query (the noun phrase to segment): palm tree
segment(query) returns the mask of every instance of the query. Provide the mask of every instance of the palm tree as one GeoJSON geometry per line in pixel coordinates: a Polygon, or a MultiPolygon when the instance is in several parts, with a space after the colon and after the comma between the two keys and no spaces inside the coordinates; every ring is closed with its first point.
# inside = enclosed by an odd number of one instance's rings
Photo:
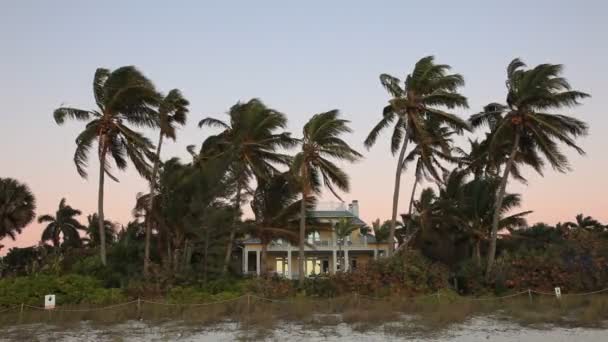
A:
{"type": "MultiPolygon", "coordinates": [[[[462,203],[456,203],[456,214],[460,229],[465,230],[465,233],[469,234],[473,241],[473,255],[478,266],[481,267],[481,241],[486,240],[490,236],[498,186],[500,182],[494,178],[476,178],[467,183],[461,183],[460,188],[462,192],[460,198],[462,203]]],[[[519,207],[521,203],[521,196],[517,194],[511,194],[507,193],[504,197],[500,210],[499,229],[526,226],[525,216],[531,213],[531,211],[525,211],[507,215],[510,212],[515,208],[519,207]]]]}
{"type": "Polygon", "coordinates": [[[407,76],[402,88],[398,78],[385,74],[380,75],[380,81],[390,94],[392,98],[383,110],[383,117],[369,134],[364,143],[368,150],[375,143],[381,131],[388,127],[396,120],[391,140],[391,151],[394,155],[400,149],[396,171],[389,242],[389,254],[393,253],[400,187],[400,181],[404,166],[407,147],[410,140],[420,146],[421,151],[420,155],[424,160],[425,164],[430,165],[430,143],[433,132],[427,122],[433,122],[435,126],[448,126],[458,133],[468,128],[468,124],[455,115],[444,111],[438,108],[444,107],[451,109],[458,107],[468,108],[467,99],[456,90],[464,84],[464,78],[458,74],[447,74],[451,67],[443,64],[435,64],[433,56],[427,56],[417,62],[412,73],[407,76]]]}
{"type": "Polygon", "coordinates": [[[98,222],[101,239],[100,244],[100,253],[102,264],[106,266],[106,257],[103,204],[104,200],[104,178],[106,174],[113,180],[118,181],[110,172],[111,167],[109,161],[113,160],[116,166],[123,171],[127,166],[127,159],[131,160],[139,174],[147,178],[150,174],[150,166],[148,160],[155,158],[152,150],[154,146],[146,137],[128,127],[130,125],[141,127],[158,127],[158,120],[154,107],[158,105],[159,97],[151,81],[133,66],[119,68],[113,71],[101,68],[96,70],[93,82],[93,91],[98,110],[85,110],[68,107],[62,107],[54,110],[54,118],[57,124],[62,125],[67,118],[88,121],[85,129],[76,138],[76,150],[73,158],[78,172],[82,177],[87,178],[86,167],[88,163],[88,155],[94,142],[98,143],[97,149],[99,161],[98,222]]]}
{"type": "Polygon", "coordinates": [[[570,221],[565,223],[565,227],[572,229],[582,229],[602,231],[604,230],[604,226],[597,220],[590,216],[584,216],[581,212],[581,214],[576,215],[574,222],[570,221]]]}
{"type": "MultiPolygon", "coordinates": [[[[160,154],[164,136],[174,140],[176,139],[176,124],[181,125],[185,125],[189,102],[184,98],[178,89],[172,89],[166,96],[162,98],[158,107],[158,117],[160,125],[160,129],[159,138],[150,180],[150,194],[153,194],[150,198],[148,210],[152,210],[153,207],[154,193],[156,189],[157,175],[160,162],[160,154]]],[[[150,242],[152,226],[151,220],[146,220],[146,224],[144,262],[144,275],[148,275],[148,268],[150,260],[150,242]]]]}
{"type": "Polygon", "coordinates": [[[320,191],[323,183],[337,199],[341,198],[336,192],[336,188],[345,191],[349,191],[349,176],[329,159],[343,161],[354,162],[363,156],[352,148],[339,136],[352,132],[348,125],[349,120],[339,119],[339,110],[333,110],[315,115],[303,126],[303,137],[301,141],[301,151],[296,154],[292,166],[292,171],[299,183],[302,199],[300,206],[299,256],[299,283],[301,287],[304,282],[304,245],[306,230],[306,204],[311,202],[320,191]]]}
{"type": "Polygon", "coordinates": [[[235,240],[239,218],[241,214],[241,205],[245,191],[250,192],[248,186],[253,176],[265,178],[278,171],[274,165],[288,165],[291,157],[277,152],[278,149],[291,147],[296,143],[287,132],[277,132],[286,128],[287,120],[284,114],[268,107],[257,98],[244,103],[240,102],[231,107],[228,113],[230,122],[226,122],[209,117],[199,121],[199,127],[207,126],[223,128],[222,132],[207,138],[202,149],[212,151],[222,158],[226,158],[231,161],[229,170],[235,181],[236,193],[234,199],[235,216],[225,254],[224,263],[222,273],[227,273],[233,246],[235,240]]]}
{"type": "Polygon", "coordinates": [[[48,222],[42,233],[41,242],[52,241],[53,246],[57,249],[60,245],[60,236],[63,235],[63,244],[75,247],[78,247],[82,245],[82,240],[79,231],[87,229],[74,217],[81,215],[81,211],[66,204],[66,199],[62,197],[57,210],[54,216],[48,214],[38,217],[38,223],[43,223],[48,222]]]}
{"type": "Polygon", "coordinates": [[[23,228],[27,226],[35,217],[36,202],[34,196],[27,185],[19,183],[17,180],[9,178],[0,178],[0,241],[7,236],[14,240],[17,234],[21,234],[23,228]]]}
{"type": "Polygon", "coordinates": [[[359,226],[354,224],[351,218],[341,218],[335,225],[334,229],[336,236],[339,249],[339,254],[342,258],[341,266],[341,270],[345,272],[348,260],[345,259],[345,254],[342,250],[342,246],[346,244],[347,238],[351,236],[351,233],[361,228],[359,226]]]}
{"type": "Polygon", "coordinates": [[[267,266],[266,262],[267,256],[267,246],[274,240],[279,238],[297,242],[298,236],[297,230],[292,227],[291,223],[298,214],[301,200],[298,200],[298,193],[290,183],[288,174],[283,173],[275,175],[268,179],[264,178],[257,178],[258,185],[253,195],[251,206],[255,219],[250,222],[246,222],[252,235],[259,238],[262,246],[261,255],[261,263],[262,275],[266,274],[267,266]]]}
{"type": "MultiPolygon", "coordinates": [[[[405,172],[409,162],[414,162],[415,166],[414,172],[415,176],[409,203],[407,217],[411,217],[416,190],[419,183],[423,179],[441,184],[442,180],[439,171],[444,175],[448,170],[441,164],[444,162],[454,163],[459,160],[451,155],[452,149],[451,145],[452,141],[451,136],[455,133],[447,127],[443,127],[437,126],[435,122],[431,121],[427,123],[429,127],[430,139],[426,145],[428,148],[427,152],[423,149],[423,145],[416,145],[404,159],[403,168],[405,172]],[[429,155],[423,155],[424,151],[429,155]]],[[[406,220],[405,231],[409,233],[411,230],[412,220],[406,220]]]]}
{"type": "MultiPolygon", "coordinates": [[[[502,153],[505,144],[510,144],[509,156],[506,162],[498,192],[495,208],[501,208],[509,176],[518,157],[525,158],[540,174],[544,165],[543,156],[556,171],[565,172],[570,169],[567,157],[559,150],[558,142],[573,148],[581,155],[585,152],[575,143],[574,138],[588,134],[588,127],[584,122],[566,115],[549,113],[549,111],[579,105],[579,100],[590,96],[585,93],[573,90],[567,80],[561,76],[563,65],[541,64],[531,69],[525,69],[525,64],[519,59],[514,59],[507,68],[507,79],[506,84],[508,92],[505,105],[493,104],[485,107],[483,112],[474,115],[469,119],[475,128],[495,121],[495,129],[491,132],[489,148],[491,154],[502,153]]],[[[501,210],[496,209],[494,213],[486,274],[488,280],[493,266],[496,250],[496,241],[501,210]]]]}
{"type": "Polygon", "coordinates": [[[386,221],[381,224],[380,219],[376,219],[376,220],[372,222],[372,228],[376,242],[376,251],[378,248],[378,244],[381,243],[387,242],[390,231],[390,221],[386,221]]]}
{"type": "MultiPolygon", "coordinates": [[[[87,216],[87,220],[86,233],[88,237],[86,239],[87,245],[90,247],[95,247],[100,245],[101,238],[100,238],[98,226],[98,215],[95,213],[87,216]]],[[[115,241],[117,237],[117,233],[115,229],[115,225],[109,220],[104,220],[105,242],[109,245],[115,241]]]]}

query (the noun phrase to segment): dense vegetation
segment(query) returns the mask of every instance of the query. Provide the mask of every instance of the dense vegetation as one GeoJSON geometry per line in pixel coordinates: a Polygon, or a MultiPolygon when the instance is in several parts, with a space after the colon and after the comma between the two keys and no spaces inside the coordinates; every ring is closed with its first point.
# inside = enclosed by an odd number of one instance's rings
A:
{"type": "MultiPolygon", "coordinates": [[[[35,303],[44,293],[60,293],[60,303],[102,303],[119,301],[125,298],[163,296],[177,302],[233,298],[248,290],[269,297],[288,297],[299,291],[312,296],[337,296],[353,292],[377,296],[395,295],[406,296],[432,292],[451,287],[463,294],[484,294],[531,288],[544,291],[560,285],[567,292],[594,290],[608,286],[608,227],[590,217],[579,214],[574,222],[527,225],[528,212],[520,208],[522,195],[508,192],[508,180],[526,181],[521,170],[527,166],[542,174],[546,163],[559,172],[566,172],[570,167],[561,147],[567,146],[582,154],[574,139],[587,133],[585,122],[556,112],[589,95],[572,89],[562,74],[562,65],[543,64],[528,69],[518,58],[508,65],[506,104],[492,103],[466,120],[445,110],[468,107],[467,99],[457,90],[465,84],[463,75],[449,73],[450,65],[437,64],[432,56],[421,59],[404,81],[384,73],[379,78],[392,97],[364,143],[370,149],[384,130],[392,126],[391,152],[398,155],[391,219],[361,229],[373,233],[378,241],[392,242],[390,255],[361,269],[323,277],[292,281],[266,275],[258,279],[243,279],[239,274],[240,265],[233,257],[243,236],[253,236],[267,243],[279,237],[298,245],[303,254],[306,232],[315,229],[316,222],[307,220],[305,213],[313,208],[323,187],[340,199],[339,191],[349,191],[349,176],[336,162],[357,162],[362,156],[343,139],[352,129],[337,109],[313,115],[303,128],[301,138],[285,131],[288,116],[253,98],[230,107],[226,121],[210,117],[199,121],[199,127],[220,128],[198,146],[188,146],[191,160],[159,159],[164,138],[177,139],[177,126],[186,124],[189,103],[177,88],[164,95],[135,67],[96,70],[92,90],[98,109],[88,111],[64,106],[53,113],[58,125],[71,118],[88,122],[77,138],[74,159],[78,173],[86,178],[89,152],[94,148],[100,163],[98,210],[83,221],[80,211],[61,199],[56,214],[39,215],[38,222],[47,224],[37,247],[13,248],[0,261],[0,306],[16,302],[35,303]],[[150,185],[150,191],[134,198],[132,221],[120,227],[104,217],[104,179],[118,180],[112,169],[124,170],[129,160],[150,185]],[[407,210],[398,217],[401,175],[413,168],[413,188],[407,210]],[[455,146],[453,137],[477,128],[483,140],[471,140],[468,147],[455,146]],[[157,145],[135,129],[148,126],[159,130],[157,145]],[[254,218],[244,219],[241,208],[250,201],[254,218]],[[425,179],[427,187],[415,193],[425,179]]],[[[0,238],[14,238],[35,218],[35,199],[27,187],[15,180],[0,178],[0,238]]],[[[355,228],[348,222],[340,222],[338,234],[346,236],[355,228]]]]}

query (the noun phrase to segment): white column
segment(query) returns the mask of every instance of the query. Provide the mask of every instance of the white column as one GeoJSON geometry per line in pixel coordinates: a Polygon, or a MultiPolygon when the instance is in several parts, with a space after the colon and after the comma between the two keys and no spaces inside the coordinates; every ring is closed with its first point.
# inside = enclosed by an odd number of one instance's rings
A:
{"type": "Polygon", "coordinates": [[[261,272],[260,267],[260,252],[258,249],[256,252],[256,274],[259,276],[261,272]]]}
{"type": "Polygon", "coordinates": [[[288,249],[287,252],[287,271],[288,275],[287,278],[289,279],[293,279],[292,273],[291,260],[291,249],[288,249]]]}
{"type": "Polygon", "coordinates": [[[332,275],[333,274],[337,273],[337,252],[334,248],[332,252],[333,256],[333,271],[332,275]]]}
{"type": "Polygon", "coordinates": [[[248,272],[248,257],[249,251],[246,246],[245,248],[244,246],[243,253],[243,274],[245,274],[245,276],[248,272]]]}
{"type": "Polygon", "coordinates": [[[344,270],[345,272],[349,270],[349,259],[348,250],[346,247],[344,250],[344,270]]]}
{"type": "Polygon", "coordinates": [[[373,251],[373,257],[375,261],[378,257],[378,251],[379,250],[375,249],[373,251]]]}

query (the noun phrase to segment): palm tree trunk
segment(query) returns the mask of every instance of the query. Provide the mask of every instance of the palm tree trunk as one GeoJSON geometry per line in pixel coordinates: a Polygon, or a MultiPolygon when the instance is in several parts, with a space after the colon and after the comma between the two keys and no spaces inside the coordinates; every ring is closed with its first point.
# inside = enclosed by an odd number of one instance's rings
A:
{"type": "Polygon", "coordinates": [[[207,283],[208,275],[208,256],[209,236],[209,229],[206,225],[205,228],[205,235],[204,248],[203,255],[204,259],[203,264],[203,281],[205,285],[207,283]]]}
{"type": "Polygon", "coordinates": [[[516,130],[514,143],[502,177],[495,204],[490,240],[490,244],[488,254],[488,262],[486,270],[486,281],[489,281],[491,272],[495,258],[497,238],[498,227],[500,216],[500,208],[502,208],[503,201],[505,194],[509,175],[513,165],[518,148],[520,137],[520,132],[516,130]]]}
{"type": "MultiPolygon", "coordinates": [[[[416,175],[415,182],[412,189],[410,200],[408,211],[408,216],[409,218],[406,227],[405,226],[406,232],[404,233],[408,234],[411,228],[413,205],[415,194],[419,181],[419,177],[417,176],[416,175]]],[[[414,237],[417,232],[417,231],[409,235],[405,241],[402,243],[404,244],[403,248],[406,249],[408,244],[414,237]]]]}
{"type": "Polygon", "coordinates": [[[299,285],[301,289],[304,285],[305,277],[304,271],[305,257],[304,245],[305,241],[305,236],[306,224],[305,220],[306,210],[306,198],[307,196],[306,191],[303,191],[301,203],[300,214],[299,244],[299,258],[298,262],[299,272],[299,285]]]}
{"type": "Polygon", "coordinates": [[[478,238],[475,242],[474,249],[474,253],[476,264],[479,267],[481,267],[481,253],[480,248],[481,240],[479,239],[478,238]]]}
{"type": "Polygon", "coordinates": [[[102,136],[100,142],[101,145],[99,158],[100,164],[99,178],[98,197],[98,224],[100,244],[99,243],[101,261],[103,266],[107,265],[106,252],[105,238],[104,211],[104,190],[105,168],[106,156],[107,148],[105,142],[105,136],[102,136]]]}
{"type": "Polygon", "coordinates": [[[344,272],[345,267],[344,266],[344,257],[342,251],[342,245],[340,242],[338,245],[339,249],[338,254],[340,257],[341,268],[340,269],[341,272],[344,272]]]}
{"type": "Polygon", "coordinates": [[[235,208],[235,215],[231,229],[227,246],[223,265],[222,270],[222,275],[226,275],[228,271],[231,257],[232,253],[232,249],[234,242],[236,234],[237,226],[239,215],[241,199],[241,182],[240,178],[237,182],[237,186],[234,206],[235,208]]]}
{"type": "Polygon", "coordinates": [[[266,260],[267,252],[267,248],[268,242],[266,241],[262,241],[262,246],[260,256],[261,260],[260,265],[261,268],[260,273],[261,276],[266,276],[267,270],[267,264],[266,260]]]}
{"type": "Polygon", "coordinates": [[[155,194],[156,178],[160,163],[160,157],[161,147],[163,140],[163,135],[162,131],[159,135],[159,139],[156,154],[156,159],[154,162],[153,168],[150,181],[150,199],[148,205],[146,217],[145,242],[145,248],[144,265],[143,269],[145,278],[149,275],[150,254],[150,246],[152,226],[152,221],[150,218],[153,208],[153,203],[155,194]]]}
{"type": "Polygon", "coordinates": [[[408,143],[408,135],[406,131],[402,147],[399,157],[396,172],[393,199],[392,215],[388,240],[389,247],[388,252],[389,256],[392,256],[394,249],[394,243],[396,224],[399,196],[401,175],[406,151],[408,143]]]}

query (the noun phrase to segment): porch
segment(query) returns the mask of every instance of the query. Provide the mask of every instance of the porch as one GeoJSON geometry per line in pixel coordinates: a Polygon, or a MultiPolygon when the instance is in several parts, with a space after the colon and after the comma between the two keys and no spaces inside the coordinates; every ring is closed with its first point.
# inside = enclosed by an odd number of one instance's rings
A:
{"type": "MultiPolygon", "coordinates": [[[[371,260],[376,259],[386,253],[383,249],[359,249],[348,248],[341,250],[309,250],[305,251],[305,255],[304,272],[306,276],[329,274],[335,274],[336,272],[354,270],[365,265],[371,260]]],[[[291,279],[297,279],[299,276],[299,251],[296,249],[287,249],[286,251],[268,250],[266,256],[266,268],[267,274],[276,274],[291,279]]],[[[261,249],[244,247],[243,252],[243,274],[249,274],[260,275],[262,270],[261,249]]]]}

